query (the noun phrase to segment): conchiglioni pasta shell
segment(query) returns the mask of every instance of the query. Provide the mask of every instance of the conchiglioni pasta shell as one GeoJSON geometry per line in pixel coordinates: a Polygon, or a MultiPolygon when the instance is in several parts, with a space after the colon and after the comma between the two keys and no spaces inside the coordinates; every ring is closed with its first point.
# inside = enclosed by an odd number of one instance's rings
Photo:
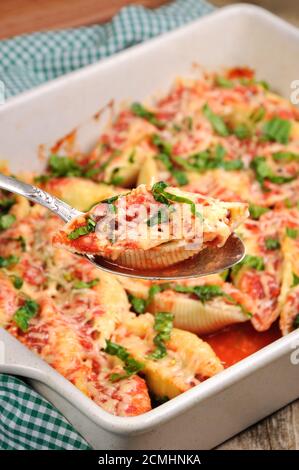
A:
{"type": "Polygon", "coordinates": [[[154,301],[149,307],[149,311],[153,313],[161,311],[166,311],[174,314],[174,323],[175,327],[202,335],[212,333],[234,323],[238,323],[248,321],[249,317],[243,312],[239,306],[235,305],[229,305],[221,300],[215,300],[204,304],[198,300],[192,299],[185,296],[168,297],[164,293],[156,294],[154,301]]]}
{"type": "Polygon", "coordinates": [[[159,179],[159,175],[157,163],[153,156],[152,155],[148,155],[145,160],[144,163],[141,168],[138,176],[137,185],[144,184],[148,186],[152,185],[158,181],[159,179]]]}
{"type": "Polygon", "coordinates": [[[188,250],[178,242],[169,242],[148,250],[128,250],[121,254],[117,259],[117,263],[123,266],[136,269],[147,269],[165,267],[184,261],[199,252],[199,249],[193,250],[188,250]]]}

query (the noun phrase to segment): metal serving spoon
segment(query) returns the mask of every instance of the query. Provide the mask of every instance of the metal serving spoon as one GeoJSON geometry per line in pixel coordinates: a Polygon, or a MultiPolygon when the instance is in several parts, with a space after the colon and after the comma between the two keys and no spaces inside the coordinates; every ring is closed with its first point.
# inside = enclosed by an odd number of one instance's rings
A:
{"type": "MultiPolygon", "coordinates": [[[[153,280],[163,279],[168,280],[173,280],[183,278],[199,277],[223,271],[229,268],[242,260],[245,254],[245,248],[243,242],[233,233],[228,239],[224,246],[220,248],[207,248],[198,254],[187,260],[177,264],[163,268],[147,270],[140,270],[127,268],[116,264],[100,256],[87,255],[85,256],[88,260],[99,268],[110,273],[125,276],[153,280]]],[[[22,196],[47,208],[61,218],[64,222],[68,222],[73,218],[84,214],[64,202],[39,188],[20,181],[14,178],[0,174],[0,188],[22,196]]]]}

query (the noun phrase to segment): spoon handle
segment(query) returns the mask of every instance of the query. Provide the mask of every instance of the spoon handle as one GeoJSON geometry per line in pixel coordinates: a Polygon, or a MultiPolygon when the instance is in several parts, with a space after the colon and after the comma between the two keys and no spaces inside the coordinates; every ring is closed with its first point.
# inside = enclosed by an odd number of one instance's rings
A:
{"type": "Polygon", "coordinates": [[[0,188],[25,197],[33,202],[41,205],[45,207],[57,215],[66,222],[70,221],[73,218],[81,214],[82,213],[78,211],[62,201],[46,192],[41,189],[29,184],[20,181],[12,177],[6,176],[0,173],[0,188]]]}

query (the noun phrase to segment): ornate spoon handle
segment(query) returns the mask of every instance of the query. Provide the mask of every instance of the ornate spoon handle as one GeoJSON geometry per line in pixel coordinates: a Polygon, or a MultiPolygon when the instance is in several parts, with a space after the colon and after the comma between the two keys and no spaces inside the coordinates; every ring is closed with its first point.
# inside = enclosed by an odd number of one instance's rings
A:
{"type": "Polygon", "coordinates": [[[73,218],[81,214],[81,212],[70,206],[59,199],[53,196],[46,192],[41,189],[29,184],[20,181],[14,178],[10,177],[0,174],[0,188],[25,197],[35,203],[37,203],[45,207],[57,215],[66,222],[70,221],[73,218]]]}

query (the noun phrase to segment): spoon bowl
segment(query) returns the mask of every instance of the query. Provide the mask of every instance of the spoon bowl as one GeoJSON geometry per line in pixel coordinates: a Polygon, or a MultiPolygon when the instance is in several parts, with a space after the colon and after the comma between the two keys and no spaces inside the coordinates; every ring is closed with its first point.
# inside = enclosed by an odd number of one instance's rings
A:
{"type": "MultiPolygon", "coordinates": [[[[196,255],[182,262],[163,268],[147,270],[131,269],[114,263],[100,256],[84,255],[90,262],[100,269],[113,274],[136,278],[152,280],[176,280],[184,278],[192,278],[210,275],[226,270],[242,260],[245,255],[245,247],[242,241],[236,234],[232,234],[221,248],[206,248],[196,255]]],[[[64,222],[68,222],[75,217],[84,214],[41,189],[13,178],[0,174],[0,188],[25,197],[30,200],[47,208],[61,218],[64,222]]]]}

